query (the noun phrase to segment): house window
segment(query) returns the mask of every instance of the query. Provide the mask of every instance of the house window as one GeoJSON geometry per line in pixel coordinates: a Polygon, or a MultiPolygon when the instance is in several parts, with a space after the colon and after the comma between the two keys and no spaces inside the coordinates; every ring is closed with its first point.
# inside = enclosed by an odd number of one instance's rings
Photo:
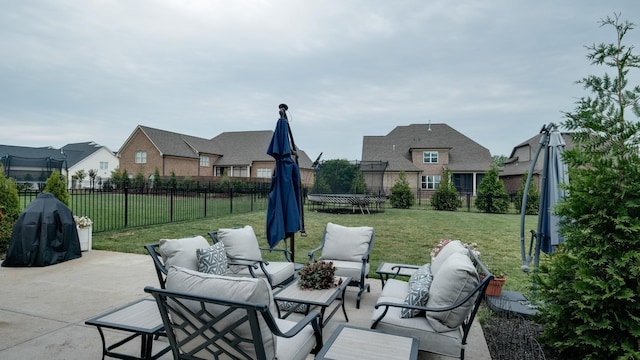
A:
{"type": "Polygon", "coordinates": [[[208,156],[200,156],[200,166],[203,167],[209,167],[210,165],[210,157],[208,156]]]}
{"type": "Polygon", "coordinates": [[[423,152],[423,163],[438,163],[438,152],[432,151],[427,151],[423,152]]]}
{"type": "Polygon", "coordinates": [[[258,168],[257,171],[257,177],[260,178],[270,178],[272,175],[272,170],[268,168],[258,168]]]}
{"type": "Polygon", "coordinates": [[[216,167],[215,170],[215,176],[225,176],[228,170],[228,168],[224,167],[216,167]]]}
{"type": "Polygon", "coordinates": [[[135,154],[135,163],[140,164],[146,163],[147,161],[146,159],[147,155],[146,151],[137,151],[135,154]]]}
{"type": "Polygon", "coordinates": [[[233,175],[231,176],[238,177],[248,177],[248,168],[246,167],[234,167],[233,170],[233,175]]]}
{"type": "Polygon", "coordinates": [[[108,162],[101,161],[100,164],[100,170],[108,170],[108,162]]]}
{"type": "Polygon", "coordinates": [[[421,186],[423,190],[424,189],[433,190],[438,189],[441,180],[441,176],[439,175],[432,175],[434,176],[428,175],[430,176],[422,176],[421,186]]]}

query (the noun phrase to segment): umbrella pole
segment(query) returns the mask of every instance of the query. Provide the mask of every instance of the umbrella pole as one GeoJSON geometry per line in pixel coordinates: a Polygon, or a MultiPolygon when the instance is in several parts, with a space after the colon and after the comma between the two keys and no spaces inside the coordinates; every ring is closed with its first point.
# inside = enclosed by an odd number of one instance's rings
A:
{"type": "MultiPolygon", "coordinates": [[[[291,143],[291,147],[293,152],[295,164],[299,167],[299,162],[298,149],[295,143],[293,135],[288,118],[285,112],[288,110],[288,106],[284,103],[279,105],[279,114],[281,118],[286,120],[289,135],[289,139],[291,143]]],[[[299,179],[300,197],[300,212],[301,226],[300,233],[301,231],[301,236],[305,237],[307,236],[305,228],[304,216],[303,193],[304,193],[301,179],[299,179]]],[[[290,248],[291,252],[292,260],[295,264],[295,233],[292,233],[289,238],[290,238],[290,248]]]]}
{"type": "Polygon", "coordinates": [[[543,134],[540,139],[539,144],[530,166],[522,198],[521,211],[521,227],[520,231],[521,251],[522,263],[521,270],[525,272],[529,272],[529,265],[531,261],[531,249],[529,252],[529,256],[527,256],[526,251],[524,232],[525,225],[526,211],[527,200],[533,174],[539,155],[547,140],[548,134],[547,127],[544,125],[540,132],[543,134]]]}

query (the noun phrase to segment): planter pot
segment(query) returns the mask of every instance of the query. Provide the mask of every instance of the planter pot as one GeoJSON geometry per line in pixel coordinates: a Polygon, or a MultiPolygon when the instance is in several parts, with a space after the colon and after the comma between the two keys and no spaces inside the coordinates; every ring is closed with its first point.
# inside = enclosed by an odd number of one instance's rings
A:
{"type": "Polygon", "coordinates": [[[78,237],[79,235],[80,245],[81,251],[90,251],[92,248],[92,226],[88,226],[88,227],[81,228],[77,227],[78,237]]]}
{"type": "Polygon", "coordinates": [[[501,294],[502,288],[507,279],[508,278],[504,277],[502,278],[495,278],[490,281],[486,291],[486,295],[489,296],[499,297],[501,294]]]}

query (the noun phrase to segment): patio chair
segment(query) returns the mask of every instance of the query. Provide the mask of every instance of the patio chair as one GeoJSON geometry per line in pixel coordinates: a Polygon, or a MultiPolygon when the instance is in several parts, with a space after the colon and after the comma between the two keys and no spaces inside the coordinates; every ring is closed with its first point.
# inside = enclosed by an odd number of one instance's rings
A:
{"type": "Polygon", "coordinates": [[[252,227],[248,225],[247,226],[236,228],[225,228],[214,231],[208,233],[214,243],[223,243],[227,255],[229,267],[229,275],[236,276],[241,276],[262,277],[266,278],[272,288],[280,287],[293,281],[295,273],[295,265],[292,261],[290,251],[285,249],[279,248],[272,249],[266,248],[260,248],[254,231],[252,227]],[[262,258],[262,251],[279,252],[283,254],[285,261],[267,261],[262,258]]]}
{"type": "Polygon", "coordinates": [[[274,314],[274,303],[272,290],[264,279],[224,276],[202,273],[182,268],[170,266],[167,276],[167,289],[145,287],[145,292],[152,294],[158,305],[166,333],[175,359],[257,359],[304,360],[312,353],[316,353],[323,345],[322,333],[319,324],[320,312],[313,311],[298,321],[279,319],[274,314]]]}
{"type": "Polygon", "coordinates": [[[161,288],[165,288],[167,272],[167,268],[172,265],[179,266],[194,270],[198,270],[198,266],[197,249],[207,248],[211,246],[207,240],[201,236],[194,236],[177,239],[161,239],[159,243],[149,244],[143,246],[152,258],[159,283],[161,288]]]}
{"type": "Polygon", "coordinates": [[[359,287],[356,302],[356,308],[359,308],[361,297],[364,291],[370,292],[370,285],[364,281],[368,278],[370,266],[370,254],[373,247],[375,231],[373,227],[347,227],[331,223],[328,223],[325,228],[320,246],[314,249],[309,252],[309,262],[313,261],[316,252],[322,250],[319,260],[331,261],[336,269],[335,276],[350,276],[352,279],[349,285],[359,287]]]}

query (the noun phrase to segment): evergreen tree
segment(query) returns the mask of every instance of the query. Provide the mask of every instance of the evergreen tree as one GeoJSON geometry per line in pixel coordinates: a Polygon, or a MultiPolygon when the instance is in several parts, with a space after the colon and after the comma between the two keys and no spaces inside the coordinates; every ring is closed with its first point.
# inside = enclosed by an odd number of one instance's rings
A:
{"type": "Polygon", "coordinates": [[[65,178],[58,170],[54,170],[51,175],[47,180],[45,185],[44,192],[48,192],[52,194],[59,200],[67,206],[69,206],[70,202],[70,197],[69,193],[67,189],[67,183],[65,178]]]}
{"type": "Polygon", "coordinates": [[[19,217],[20,211],[19,199],[16,184],[10,179],[5,177],[2,167],[0,165],[0,255],[6,253],[15,223],[19,217]]]}
{"type": "Polygon", "coordinates": [[[499,178],[498,168],[494,165],[491,170],[487,172],[478,186],[477,197],[475,201],[475,206],[482,211],[488,213],[506,213],[509,205],[509,197],[503,182],[499,178]]]}
{"type": "Polygon", "coordinates": [[[367,186],[363,175],[361,171],[356,170],[353,175],[350,191],[351,194],[366,194],[367,192],[367,186]]]}
{"type": "Polygon", "coordinates": [[[153,180],[153,184],[155,189],[161,189],[164,184],[164,183],[160,175],[160,172],[158,167],[155,167],[154,171],[153,180]]]}
{"type": "Polygon", "coordinates": [[[633,23],[621,22],[618,14],[601,21],[603,26],[613,26],[617,34],[615,43],[589,46],[588,58],[593,65],[604,65],[611,68],[613,75],[587,76],[578,82],[594,95],[578,99],[574,112],[566,114],[565,128],[574,131],[574,141],[578,146],[564,152],[569,169],[568,197],[556,207],[557,214],[562,217],[561,228],[565,241],[547,264],[536,279],[540,286],[539,294],[542,298],[541,319],[544,325],[544,340],[558,350],[562,359],[640,359],[640,163],[639,148],[640,86],[630,87],[628,80],[638,78],[638,73],[630,77],[629,70],[640,68],[640,57],[632,53],[633,47],[624,45],[622,41],[627,32],[635,27],[633,23]]]}
{"type": "Polygon", "coordinates": [[[443,176],[441,181],[437,190],[431,199],[431,204],[434,209],[448,211],[456,211],[462,204],[462,200],[460,199],[460,195],[451,180],[451,171],[445,168],[443,172],[443,176]]]}
{"type": "Polygon", "coordinates": [[[391,189],[391,194],[389,198],[391,204],[393,208],[400,208],[405,209],[409,208],[415,204],[415,198],[413,193],[406,178],[404,171],[401,171],[398,178],[394,184],[391,189]]]}
{"type": "Polygon", "coordinates": [[[114,187],[117,189],[122,189],[123,187],[123,181],[124,175],[122,171],[121,172],[119,168],[115,168],[115,169],[111,171],[111,183],[116,186],[114,187]]]}
{"type": "MultiPolygon", "coordinates": [[[[540,198],[540,194],[535,184],[531,182],[528,192],[525,213],[527,215],[537,215],[539,211],[540,198]]],[[[521,185],[517,192],[516,197],[514,201],[515,205],[517,211],[521,212],[522,204],[522,199],[524,192],[526,184],[526,180],[528,176],[528,171],[523,174],[521,181],[521,185]]]]}

